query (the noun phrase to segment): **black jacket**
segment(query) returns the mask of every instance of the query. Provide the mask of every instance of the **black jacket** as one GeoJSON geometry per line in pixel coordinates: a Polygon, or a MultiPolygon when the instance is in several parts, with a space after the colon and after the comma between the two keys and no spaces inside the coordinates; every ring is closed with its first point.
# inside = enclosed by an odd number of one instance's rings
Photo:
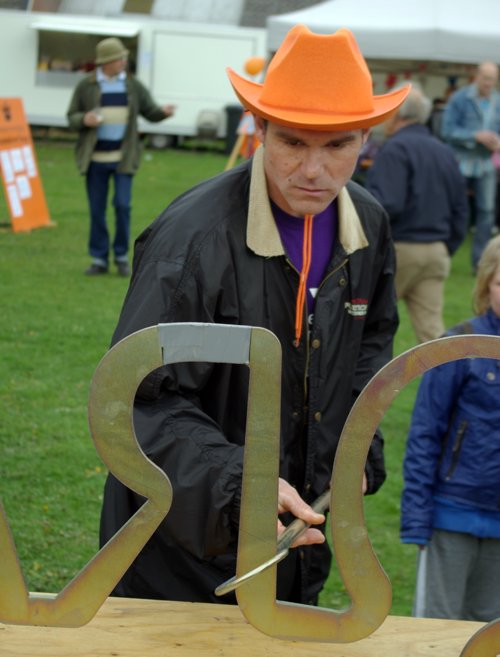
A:
{"type": "MultiPolygon", "coordinates": [[[[386,214],[364,189],[351,182],[339,197],[339,236],[326,277],[317,293],[313,325],[308,338],[304,315],[304,337],[298,349],[293,344],[298,274],[283,252],[267,197],[261,157],[258,150],[252,167],[250,162],[199,185],[180,197],[137,239],[131,283],[114,337],[114,343],[137,330],[160,323],[197,321],[260,326],[275,332],[282,345],[283,357],[280,475],[296,487],[308,502],[328,488],[338,438],[352,403],[372,375],[392,357],[392,339],[398,323],[393,285],[394,258],[386,214]]],[[[221,364],[185,364],[162,368],[145,379],[137,394],[135,409],[136,432],[144,452],[168,474],[173,486],[173,503],[169,514],[117,587],[118,595],[197,601],[226,601],[212,594],[217,585],[234,574],[239,512],[248,376],[247,367],[221,364]]],[[[293,551],[278,569],[278,598],[314,603],[331,566],[327,544],[293,551]]],[[[104,544],[144,501],[110,475],[106,484],[100,540],[104,544]]],[[[369,492],[375,492],[385,479],[381,436],[374,437],[366,468],[369,492]]]]}

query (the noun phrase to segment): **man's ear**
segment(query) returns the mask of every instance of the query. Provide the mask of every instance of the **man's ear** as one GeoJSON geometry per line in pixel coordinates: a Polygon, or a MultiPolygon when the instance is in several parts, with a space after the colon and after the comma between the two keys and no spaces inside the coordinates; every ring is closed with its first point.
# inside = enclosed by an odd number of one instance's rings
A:
{"type": "Polygon", "coordinates": [[[254,118],[255,134],[260,142],[264,144],[265,140],[265,136],[267,124],[266,120],[259,116],[254,113],[254,118]]]}

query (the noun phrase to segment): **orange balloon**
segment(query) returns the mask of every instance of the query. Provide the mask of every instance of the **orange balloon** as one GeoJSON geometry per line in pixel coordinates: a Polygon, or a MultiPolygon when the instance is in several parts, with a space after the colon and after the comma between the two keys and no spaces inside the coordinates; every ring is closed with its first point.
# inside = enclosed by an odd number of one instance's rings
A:
{"type": "Polygon", "coordinates": [[[246,60],[244,66],[245,72],[249,75],[254,76],[259,74],[263,70],[265,63],[265,59],[262,57],[255,56],[246,60]]]}

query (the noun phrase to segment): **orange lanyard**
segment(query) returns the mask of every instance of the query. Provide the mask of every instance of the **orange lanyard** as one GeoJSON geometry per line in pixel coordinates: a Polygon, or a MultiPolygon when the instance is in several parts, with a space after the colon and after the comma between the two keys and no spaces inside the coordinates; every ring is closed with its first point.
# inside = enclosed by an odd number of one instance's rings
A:
{"type": "Polygon", "coordinates": [[[304,230],[302,256],[302,268],[300,274],[299,286],[296,303],[295,326],[295,339],[294,344],[297,348],[299,346],[302,333],[303,321],[303,310],[306,299],[306,286],[311,262],[312,246],[312,239],[313,215],[307,213],[304,218],[304,230]]]}

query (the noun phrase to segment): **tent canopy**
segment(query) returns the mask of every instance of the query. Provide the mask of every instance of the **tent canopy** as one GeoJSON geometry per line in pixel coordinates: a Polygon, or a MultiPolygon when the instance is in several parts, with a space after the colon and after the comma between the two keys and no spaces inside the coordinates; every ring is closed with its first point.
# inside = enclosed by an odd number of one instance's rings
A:
{"type": "Polygon", "coordinates": [[[420,0],[413,2],[402,0],[330,0],[305,9],[285,14],[270,16],[267,20],[268,48],[272,53],[277,49],[288,31],[297,23],[303,23],[315,33],[328,34],[346,26],[353,32],[365,58],[418,60],[427,61],[474,63],[490,60],[500,63],[500,0],[420,0]]]}

